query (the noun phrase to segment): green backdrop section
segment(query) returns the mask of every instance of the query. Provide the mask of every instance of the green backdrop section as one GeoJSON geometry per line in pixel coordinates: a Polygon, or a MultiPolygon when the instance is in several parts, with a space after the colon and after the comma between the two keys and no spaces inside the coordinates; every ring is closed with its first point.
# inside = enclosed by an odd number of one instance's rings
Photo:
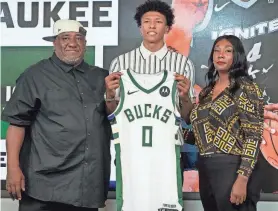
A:
{"type": "MultiPolygon", "coordinates": [[[[10,86],[15,84],[15,81],[18,77],[25,69],[43,59],[47,58],[51,56],[53,52],[53,47],[1,47],[1,86],[10,86]]],[[[86,62],[93,65],[95,62],[95,49],[92,45],[86,49],[85,60],[86,62]]]]}
{"type": "Polygon", "coordinates": [[[6,138],[6,134],[7,130],[9,124],[7,122],[1,121],[1,139],[5,139],[6,138]]]}

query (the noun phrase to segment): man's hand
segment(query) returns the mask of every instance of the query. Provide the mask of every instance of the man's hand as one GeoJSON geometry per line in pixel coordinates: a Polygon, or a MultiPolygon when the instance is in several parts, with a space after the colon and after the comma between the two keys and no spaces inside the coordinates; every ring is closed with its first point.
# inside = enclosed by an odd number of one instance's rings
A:
{"type": "Polygon", "coordinates": [[[21,189],[23,191],[25,191],[25,178],[20,168],[21,167],[9,167],[8,166],[7,171],[6,188],[10,195],[13,200],[17,199],[20,200],[22,199],[21,193],[21,189]]]}
{"type": "Polygon", "coordinates": [[[106,92],[106,97],[110,99],[115,97],[116,93],[116,89],[119,88],[120,78],[122,74],[123,73],[117,72],[113,73],[110,74],[110,75],[105,78],[106,92]]]}
{"type": "Polygon", "coordinates": [[[246,200],[247,192],[247,188],[248,178],[245,176],[239,174],[232,188],[230,201],[235,204],[237,205],[241,204],[246,200]]]}
{"type": "Polygon", "coordinates": [[[179,92],[179,96],[182,102],[183,101],[188,101],[189,98],[188,93],[189,95],[189,90],[191,85],[190,80],[185,77],[185,76],[177,74],[175,74],[175,80],[177,80],[178,81],[177,86],[177,88],[179,92]]]}

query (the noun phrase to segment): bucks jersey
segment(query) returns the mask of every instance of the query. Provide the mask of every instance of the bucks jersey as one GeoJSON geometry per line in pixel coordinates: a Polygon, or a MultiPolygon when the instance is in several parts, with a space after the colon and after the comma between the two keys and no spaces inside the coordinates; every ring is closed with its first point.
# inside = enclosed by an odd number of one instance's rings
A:
{"type": "Polygon", "coordinates": [[[181,144],[179,136],[180,115],[176,108],[176,83],[172,74],[166,71],[151,75],[139,74],[132,71],[126,70],[121,77],[120,84],[121,91],[120,100],[117,108],[114,113],[109,116],[112,128],[115,148],[116,152],[116,187],[117,211],[160,211],[164,210],[173,211],[178,211],[182,210],[182,182],[179,162],[180,156],[180,146],[181,144]]]}

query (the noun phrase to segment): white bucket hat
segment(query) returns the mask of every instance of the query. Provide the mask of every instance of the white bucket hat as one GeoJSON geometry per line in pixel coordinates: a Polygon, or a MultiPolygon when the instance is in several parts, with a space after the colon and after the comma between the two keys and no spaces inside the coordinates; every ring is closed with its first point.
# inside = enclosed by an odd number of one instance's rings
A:
{"type": "Polygon", "coordinates": [[[82,24],[75,20],[69,20],[63,19],[65,20],[59,20],[54,23],[53,28],[53,34],[54,35],[50,36],[43,37],[43,40],[53,42],[59,34],[66,32],[77,32],[85,36],[86,36],[86,32],[87,32],[85,28],[84,28],[82,24]]]}

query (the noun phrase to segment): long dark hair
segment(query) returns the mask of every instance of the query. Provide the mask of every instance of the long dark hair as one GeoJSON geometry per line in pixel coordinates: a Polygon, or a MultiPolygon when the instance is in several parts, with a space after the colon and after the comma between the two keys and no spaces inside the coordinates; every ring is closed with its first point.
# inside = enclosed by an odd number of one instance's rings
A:
{"type": "Polygon", "coordinates": [[[199,98],[201,102],[210,92],[214,86],[216,82],[217,76],[218,78],[218,73],[213,63],[213,56],[215,45],[220,41],[224,39],[225,39],[231,43],[233,47],[233,62],[228,73],[230,82],[229,90],[231,94],[234,94],[235,92],[239,87],[239,78],[244,77],[249,80],[252,80],[250,76],[248,74],[248,65],[247,60],[242,42],[239,38],[233,35],[225,35],[218,37],[215,41],[212,48],[208,62],[209,69],[206,75],[207,86],[200,92],[199,98]]]}

